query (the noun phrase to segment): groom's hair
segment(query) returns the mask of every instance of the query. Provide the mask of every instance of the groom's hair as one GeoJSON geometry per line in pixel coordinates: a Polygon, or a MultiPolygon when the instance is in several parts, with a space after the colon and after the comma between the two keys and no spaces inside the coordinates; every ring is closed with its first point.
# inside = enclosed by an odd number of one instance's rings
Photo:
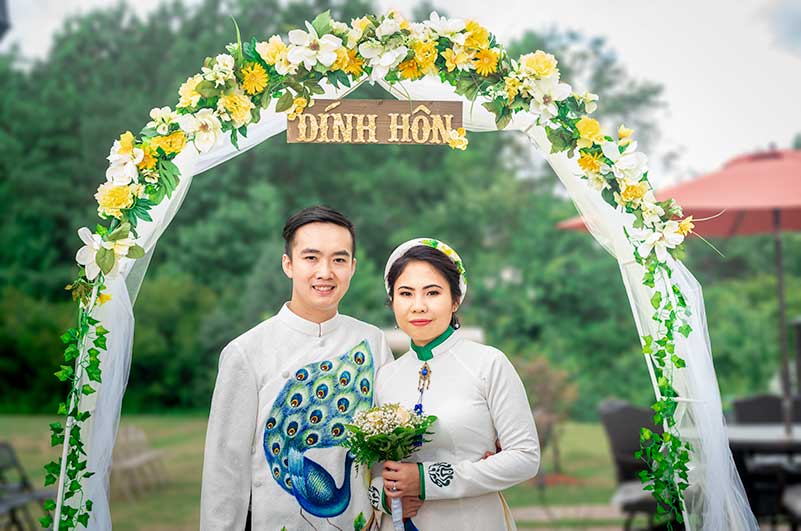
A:
{"type": "Polygon", "coordinates": [[[307,224],[316,222],[327,223],[331,223],[345,228],[350,232],[352,243],[352,258],[356,256],[356,242],[355,229],[353,223],[342,213],[332,208],[321,205],[317,205],[303,209],[290,216],[287,220],[282,233],[285,243],[285,254],[291,258],[291,251],[296,231],[301,227],[307,224]]]}

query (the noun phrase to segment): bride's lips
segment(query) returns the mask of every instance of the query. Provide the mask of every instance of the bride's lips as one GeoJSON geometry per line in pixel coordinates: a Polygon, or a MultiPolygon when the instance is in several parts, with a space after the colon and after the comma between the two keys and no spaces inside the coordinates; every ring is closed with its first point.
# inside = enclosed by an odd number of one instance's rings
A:
{"type": "Polygon", "coordinates": [[[418,326],[425,326],[431,322],[431,320],[421,319],[419,320],[415,320],[409,321],[411,325],[418,326]]]}

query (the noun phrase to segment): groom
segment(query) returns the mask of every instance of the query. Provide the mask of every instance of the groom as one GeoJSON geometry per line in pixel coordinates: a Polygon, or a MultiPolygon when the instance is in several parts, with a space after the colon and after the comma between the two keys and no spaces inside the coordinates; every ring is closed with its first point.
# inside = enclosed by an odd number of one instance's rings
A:
{"type": "Polygon", "coordinates": [[[340,212],[321,205],[299,211],[288,219],[282,233],[286,244],[281,266],[292,284],[291,298],[277,314],[230,342],[221,353],[206,437],[201,500],[201,530],[271,529],[353,529],[355,519],[372,517],[371,499],[378,493],[368,493],[369,479],[356,471],[351,456],[339,444],[346,435],[343,424],[348,423],[355,412],[371,406],[376,370],[393,358],[383,333],[376,327],[338,313],[338,304],[346,293],[356,267],[354,225],[340,212]]]}

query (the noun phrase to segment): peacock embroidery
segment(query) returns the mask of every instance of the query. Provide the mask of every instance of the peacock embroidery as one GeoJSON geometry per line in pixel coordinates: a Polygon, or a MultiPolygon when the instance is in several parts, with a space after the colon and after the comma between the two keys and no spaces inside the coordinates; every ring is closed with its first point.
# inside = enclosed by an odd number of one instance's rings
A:
{"type": "Polygon", "coordinates": [[[356,413],[371,406],[373,394],[374,360],[367,341],[363,341],[345,353],[335,358],[307,365],[298,369],[279,393],[272,406],[265,425],[263,442],[266,458],[273,478],[283,490],[295,497],[301,508],[301,515],[305,511],[319,518],[330,518],[342,514],[350,503],[350,473],[354,457],[347,451],[344,461],[345,470],[342,485],[337,487],[334,478],[323,466],[304,455],[306,450],[339,446],[345,436],[345,424],[350,423],[356,413]]]}

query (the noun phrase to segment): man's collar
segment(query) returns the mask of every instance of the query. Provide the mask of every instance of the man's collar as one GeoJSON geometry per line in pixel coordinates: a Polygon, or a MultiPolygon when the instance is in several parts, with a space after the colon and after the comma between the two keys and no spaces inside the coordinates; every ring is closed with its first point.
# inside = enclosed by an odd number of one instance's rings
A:
{"type": "Polygon", "coordinates": [[[321,323],[316,323],[301,317],[296,314],[289,308],[288,303],[285,303],[277,315],[278,319],[292,329],[306,335],[314,337],[321,337],[331,332],[337,328],[342,321],[342,317],[338,312],[330,319],[321,323]]]}

